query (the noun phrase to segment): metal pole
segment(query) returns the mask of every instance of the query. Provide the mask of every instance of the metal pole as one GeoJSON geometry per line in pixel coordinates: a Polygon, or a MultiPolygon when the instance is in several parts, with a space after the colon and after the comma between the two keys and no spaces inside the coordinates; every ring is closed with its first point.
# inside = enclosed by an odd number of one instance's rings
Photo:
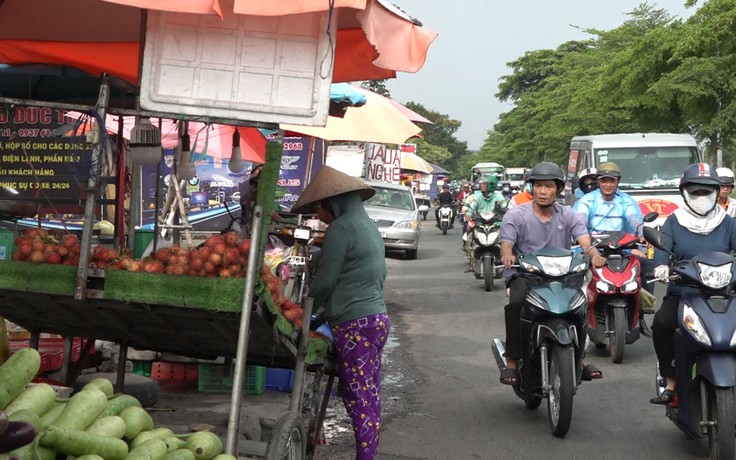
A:
{"type": "MultiPolygon", "coordinates": [[[[96,201],[99,190],[99,184],[96,179],[96,175],[101,173],[101,171],[91,171],[87,189],[85,211],[83,226],[82,238],[80,243],[81,249],[79,261],[77,269],[77,280],[74,298],[80,300],[85,298],[88,267],[95,214],[96,201]]],[[[109,98],[109,78],[106,73],[103,77],[98,98],[97,109],[100,124],[99,128],[100,132],[104,134],[105,124],[105,120],[109,98]]],[[[91,167],[99,166],[99,159],[101,154],[101,150],[104,146],[102,141],[103,135],[101,134],[98,143],[93,147],[92,154],[91,167]]]]}
{"type": "Polygon", "coordinates": [[[299,415],[302,406],[303,392],[306,365],[305,362],[309,337],[309,331],[314,298],[310,297],[304,298],[302,325],[299,338],[295,367],[295,371],[289,410],[299,415]]]}
{"type": "Polygon", "coordinates": [[[233,383],[228,424],[226,444],[226,453],[237,457],[239,437],[240,413],[245,372],[251,313],[255,283],[257,277],[259,246],[263,210],[263,206],[255,206],[251,232],[251,245],[249,251],[243,302],[242,306],[238,340],[234,370],[233,383]]]}

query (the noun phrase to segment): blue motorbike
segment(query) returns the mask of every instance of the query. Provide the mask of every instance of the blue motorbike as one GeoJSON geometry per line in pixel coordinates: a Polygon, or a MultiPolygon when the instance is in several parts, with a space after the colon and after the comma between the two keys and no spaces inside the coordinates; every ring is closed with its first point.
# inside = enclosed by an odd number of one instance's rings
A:
{"type": "MultiPolygon", "coordinates": [[[[686,293],[681,297],[678,309],[678,325],[674,337],[675,374],[677,383],[675,388],[676,398],[666,406],[666,415],[679,429],[692,438],[708,437],[711,459],[733,459],[735,455],[734,437],[736,430],[736,317],[736,265],[731,254],[716,252],[707,252],[698,255],[689,260],[673,262],[670,267],[670,281],[680,286],[698,289],[695,293],[686,293]]],[[[661,236],[657,230],[645,226],[644,237],[657,248],[662,249],[661,236]]],[[[662,394],[666,383],[657,366],[656,387],[658,395],[662,394]]]]}
{"type": "MultiPolygon", "coordinates": [[[[518,275],[530,280],[530,288],[523,303],[521,317],[522,356],[518,363],[519,381],[513,388],[517,396],[523,400],[528,409],[537,409],[545,397],[548,402],[548,416],[552,433],[558,437],[564,437],[568,431],[572,420],[573,398],[582,376],[582,361],[586,340],[586,330],[588,306],[584,289],[584,278],[589,266],[588,256],[557,248],[546,248],[518,257],[518,275]]],[[[492,347],[494,357],[500,370],[506,369],[505,342],[494,337],[492,347]]]]}

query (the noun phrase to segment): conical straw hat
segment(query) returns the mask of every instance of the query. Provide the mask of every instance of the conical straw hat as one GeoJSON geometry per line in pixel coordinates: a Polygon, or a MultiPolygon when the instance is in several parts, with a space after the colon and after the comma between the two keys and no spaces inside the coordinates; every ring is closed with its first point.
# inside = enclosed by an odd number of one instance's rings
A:
{"type": "Polygon", "coordinates": [[[325,199],[353,191],[359,191],[362,200],[366,200],[376,193],[374,189],[367,185],[361,180],[350,176],[328,166],[323,166],[318,172],[314,179],[309,183],[291,209],[291,213],[297,213],[306,214],[315,212],[314,205],[319,202],[325,199]]]}

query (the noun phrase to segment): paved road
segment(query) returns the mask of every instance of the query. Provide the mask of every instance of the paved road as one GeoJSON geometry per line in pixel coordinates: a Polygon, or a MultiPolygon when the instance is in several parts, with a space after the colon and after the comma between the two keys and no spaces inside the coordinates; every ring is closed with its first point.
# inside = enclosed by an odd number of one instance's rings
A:
{"type": "Polygon", "coordinates": [[[687,439],[664,416],[664,409],[647,403],[653,393],[654,353],[651,340],[643,337],[635,344],[627,346],[623,365],[613,365],[606,356],[591,350],[588,359],[604,371],[604,379],[582,383],[575,398],[572,425],[566,439],[557,439],[550,434],[545,401],[538,410],[528,411],[510,388],[498,382],[499,373],[489,349],[492,337],[503,336],[503,309],[505,294],[501,289],[488,293],[483,290],[482,282],[463,272],[466,263],[460,249],[460,231],[456,229],[444,236],[428,221],[424,225],[418,260],[403,260],[403,255],[389,253],[386,295],[394,325],[392,334],[399,344],[389,351],[385,375],[384,405],[389,413],[385,423],[379,458],[392,459],[582,458],[708,458],[707,442],[687,439]]]}

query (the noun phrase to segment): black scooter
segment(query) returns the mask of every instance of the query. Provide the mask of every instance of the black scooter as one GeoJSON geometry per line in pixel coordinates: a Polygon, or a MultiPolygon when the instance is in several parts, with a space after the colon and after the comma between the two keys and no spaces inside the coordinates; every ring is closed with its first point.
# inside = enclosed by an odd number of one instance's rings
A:
{"type": "MultiPolygon", "coordinates": [[[[718,252],[705,252],[687,261],[678,261],[671,264],[669,279],[680,286],[699,289],[697,293],[682,295],[678,309],[678,327],[674,336],[674,347],[676,383],[676,398],[666,406],[666,415],[681,430],[692,438],[708,437],[711,459],[733,459],[735,455],[734,437],[736,430],[736,317],[736,263],[731,255],[718,252]]],[[[657,230],[645,226],[644,233],[646,240],[662,250],[661,235],[657,230]]],[[[661,376],[657,367],[656,387],[659,396],[664,391],[666,382],[661,376]]]]}
{"type": "MultiPolygon", "coordinates": [[[[582,376],[582,361],[586,340],[588,305],[583,287],[585,274],[589,266],[588,256],[557,248],[546,248],[518,257],[518,275],[530,280],[530,289],[525,298],[521,313],[522,357],[519,361],[519,381],[513,388],[518,397],[525,401],[526,408],[537,409],[544,397],[548,399],[548,416],[553,436],[564,437],[567,433],[571,423],[574,394],[582,376]]],[[[499,369],[503,370],[507,367],[504,342],[498,338],[493,338],[492,350],[499,369]]]]}

